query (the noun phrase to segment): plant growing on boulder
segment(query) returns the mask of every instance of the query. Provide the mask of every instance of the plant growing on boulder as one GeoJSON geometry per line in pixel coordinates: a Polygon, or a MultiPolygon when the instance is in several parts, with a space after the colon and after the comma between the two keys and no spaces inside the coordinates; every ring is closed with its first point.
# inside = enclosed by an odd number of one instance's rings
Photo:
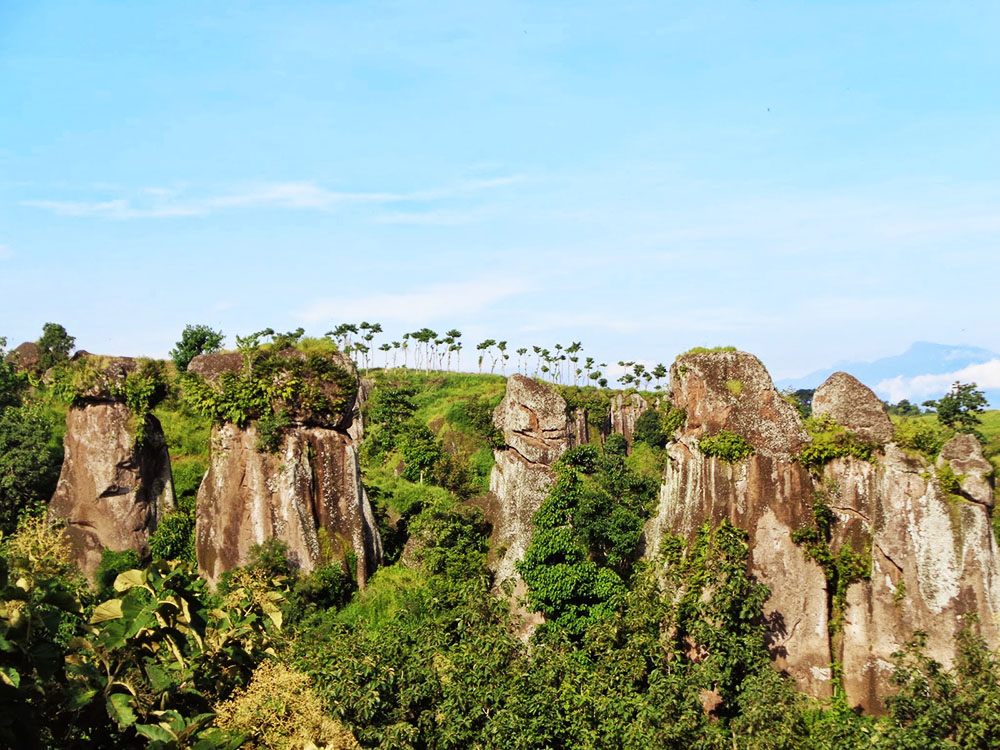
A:
{"type": "Polygon", "coordinates": [[[188,324],[182,332],[181,340],[177,342],[175,348],[170,351],[169,355],[176,365],[178,372],[182,373],[186,371],[189,363],[197,355],[221,351],[224,338],[223,332],[211,329],[208,325],[192,325],[188,324]]]}
{"type": "Polygon", "coordinates": [[[699,451],[705,455],[718,458],[728,463],[736,463],[750,457],[755,451],[752,445],[742,436],[726,430],[722,430],[715,434],[699,439],[697,445],[699,451]]]}

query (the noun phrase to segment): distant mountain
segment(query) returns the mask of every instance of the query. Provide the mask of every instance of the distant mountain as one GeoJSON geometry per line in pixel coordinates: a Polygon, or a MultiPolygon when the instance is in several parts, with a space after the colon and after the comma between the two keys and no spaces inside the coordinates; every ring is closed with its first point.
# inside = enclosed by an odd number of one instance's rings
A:
{"type": "Polygon", "coordinates": [[[844,371],[854,376],[874,390],[881,398],[893,403],[905,398],[916,403],[942,396],[956,379],[962,382],[976,382],[994,408],[1000,408],[1000,354],[979,347],[947,345],[925,342],[916,342],[902,354],[886,357],[870,362],[840,362],[829,368],[818,370],[798,378],[778,380],[778,388],[816,388],[833,372],[844,371]]]}

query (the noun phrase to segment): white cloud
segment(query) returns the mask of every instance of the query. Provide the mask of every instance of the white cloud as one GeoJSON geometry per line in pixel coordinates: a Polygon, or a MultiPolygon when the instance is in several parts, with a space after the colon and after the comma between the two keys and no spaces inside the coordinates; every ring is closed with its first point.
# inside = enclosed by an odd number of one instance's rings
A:
{"type": "Polygon", "coordinates": [[[506,298],[529,291],[531,287],[525,280],[517,278],[493,278],[431,285],[414,291],[394,294],[384,293],[352,298],[325,298],[317,300],[298,315],[303,321],[311,324],[328,323],[356,319],[371,319],[418,325],[445,318],[453,320],[461,316],[477,313],[506,298]]]}
{"type": "Polygon", "coordinates": [[[922,401],[931,397],[937,397],[948,391],[953,383],[957,381],[967,383],[974,382],[979,389],[1000,389],[1000,359],[994,359],[987,362],[968,366],[959,370],[941,374],[927,374],[907,377],[899,376],[879,382],[875,387],[876,393],[892,402],[897,402],[902,399],[913,401],[922,401]]]}
{"type": "MultiPolygon", "coordinates": [[[[468,180],[449,186],[405,192],[374,191],[370,192],[333,191],[311,182],[269,182],[250,186],[240,191],[184,199],[176,190],[156,187],[144,187],[132,197],[122,197],[104,201],[78,201],[38,200],[23,201],[22,205],[49,211],[61,216],[100,218],[117,220],[201,216],[223,209],[246,208],[272,208],[331,211],[352,205],[384,205],[434,202],[504,186],[520,181],[518,175],[490,179],[468,180]]],[[[391,213],[387,221],[391,223],[419,223],[420,214],[398,213],[394,222],[391,213]]],[[[423,223],[458,223],[455,221],[440,221],[448,216],[442,213],[435,222],[433,218],[423,223]]],[[[453,213],[453,219],[462,215],[453,213]]]]}
{"type": "Polygon", "coordinates": [[[13,257],[13,251],[10,246],[6,244],[0,243],[0,260],[5,260],[13,257]]]}

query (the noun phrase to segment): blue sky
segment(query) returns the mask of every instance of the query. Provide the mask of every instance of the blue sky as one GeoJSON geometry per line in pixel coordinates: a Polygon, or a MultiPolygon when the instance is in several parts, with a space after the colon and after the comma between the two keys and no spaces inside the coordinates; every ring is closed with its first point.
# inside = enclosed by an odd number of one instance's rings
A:
{"type": "Polygon", "coordinates": [[[186,323],[207,323],[231,335],[269,327],[322,333],[341,321],[378,320],[393,336],[424,325],[527,345],[579,341],[600,360],[669,361],[693,345],[735,345],[759,355],[775,377],[791,377],[843,360],[864,360],[897,353],[919,339],[1000,349],[996,285],[1000,264],[1000,6],[993,2],[414,3],[141,3],[19,2],[0,1],[0,332],[12,344],[37,337],[44,321],[61,321],[90,352],[165,355],[186,323]]]}

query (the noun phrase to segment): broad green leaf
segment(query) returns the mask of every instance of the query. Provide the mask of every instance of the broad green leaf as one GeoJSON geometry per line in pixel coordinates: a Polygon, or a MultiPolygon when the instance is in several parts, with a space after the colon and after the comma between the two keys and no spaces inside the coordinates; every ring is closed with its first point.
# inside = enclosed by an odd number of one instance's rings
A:
{"type": "Polygon", "coordinates": [[[122,693],[114,693],[108,697],[108,705],[112,716],[121,727],[126,727],[135,723],[137,718],[131,704],[132,696],[122,693]]]}
{"type": "Polygon", "coordinates": [[[133,569],[122,573],[117,576],[114,582],[114,587],[115,591],[121,593],[137,586],[144,586],[146,583],[146,575],[143,570],[133,569]]]}
{"type": "Polygon", "coordinates": [[[169,743],[175,739],[172,733],[165,728],[157,725],[143,724],[135,724],[136,732],[152,740],[157,741],[165,742],[169,743]]]}
{"type": "Polygon", "coordinates": [[[113,599],[103,603],[96,607],[91,618],[90,623],[95,624],[111,620],[122,618],[122,600],[118,599],[113,599]]]}
{"type": "Polygon", "coordinates": [[[261,605],[263,610],[279,630],[282,626],[282,620],[283,622],[282,614],[279,608],[270,602],[265,602],[261,605]]]}
{"type": "Polygon", "coordinates": [[[12,667],[7,669],[0,667],[0,679],[6,684],[15,688],[18,688],[20,684],[20,676],[17,670],[12,667]]]}

